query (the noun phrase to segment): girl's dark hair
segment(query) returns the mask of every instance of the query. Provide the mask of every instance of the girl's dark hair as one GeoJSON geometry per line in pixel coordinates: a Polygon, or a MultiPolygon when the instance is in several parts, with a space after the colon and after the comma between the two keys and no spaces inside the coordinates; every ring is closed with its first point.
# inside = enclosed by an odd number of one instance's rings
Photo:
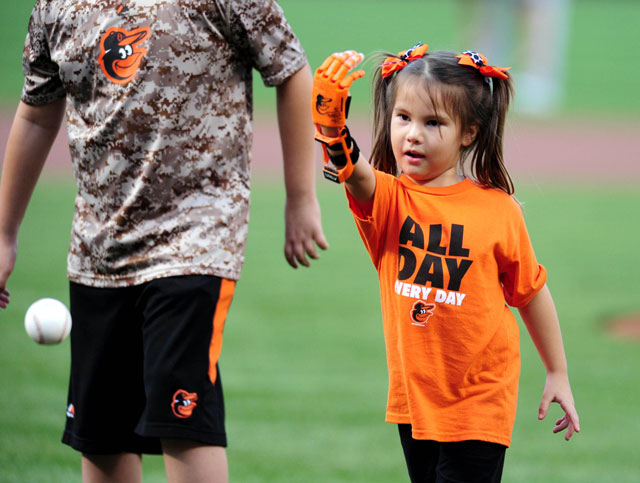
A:
{"type": "Polygon", "coordinates": [[[375,72],[374,87],[374,140],[371,158],[374,168],[395,175],[399,173],[393,153],[390,136],[391,117],[398,86],[406,81],[424,87],[435,107],[436,94],[447,112],[458,121],[463,133],[476,125],[477,134],[472,144],[462,150],[462,163],[470,156],[471,175],[482,185],[500,189],[509,194],[515,193],[513,183],[503,161],[503,134],[506,115],[513,92],[511,80],[494,78],[489,81],[475,68],[459,64],[455,53],[446,51],[435,51],[409,63],[400,71],[386,78],[381,77],[381,67],[375,72]]]}

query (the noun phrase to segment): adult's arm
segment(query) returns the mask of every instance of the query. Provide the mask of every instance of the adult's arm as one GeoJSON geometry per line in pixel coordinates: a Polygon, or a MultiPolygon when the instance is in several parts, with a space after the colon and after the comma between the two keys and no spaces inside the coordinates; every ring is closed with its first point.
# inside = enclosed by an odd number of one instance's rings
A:
{"type": "Polygon", "coordinates": [[[277,111],[284,165],[284,177],[286,193],[285,218],[285,256],[289,264],[296,269],[299,264],[310,266],[309,257],[316,260],[319,256],[315,246],[327,250],[328,244],[323,233],[320,210],[315,191],[315,158],[314,129],[309,109],[312,82],[310,67],[306,65],[277,88],[277,111]]]}
{"type": "Polygon", "coordinates": [[[20,101],[9,135],[4,158],[0,183],[0,308],[6,308],[9,301],[9,292],[7,288],[7,281],[14,268],[17,254],[17,243],[18,231],[25,214],[30,199],[47,157],[61,124],[64,113],[65,100],[61,99],[53,103],[41,106],[32,106],[20,101]]]}

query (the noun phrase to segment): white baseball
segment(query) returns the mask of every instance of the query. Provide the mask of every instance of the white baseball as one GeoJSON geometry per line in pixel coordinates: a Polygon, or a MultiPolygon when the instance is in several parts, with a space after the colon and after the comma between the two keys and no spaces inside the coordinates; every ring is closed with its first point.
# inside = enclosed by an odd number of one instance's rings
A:
{"type": "Polygon", "coordinates": [[[53,298],[43,298],[33,303],[28,309],[25,316],[25,329],[30,338],[39,344],[57,344],[61,342],[69,335],[71,328],[71,316],[69,311],[63,303],[53,298]]]}

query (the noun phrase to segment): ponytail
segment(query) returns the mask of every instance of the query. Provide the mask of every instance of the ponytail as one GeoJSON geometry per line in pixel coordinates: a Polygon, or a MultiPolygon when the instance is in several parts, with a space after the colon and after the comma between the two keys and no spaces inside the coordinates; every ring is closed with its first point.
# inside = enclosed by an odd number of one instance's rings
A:
{"type": "Polygon", "coordinates": [[[396,76],[384,78],[382,75],[382,68],[380,67],[376,70],[373,86],[374,112],[374,122],[373,145],[371,155],[371,162],[374,168],[380,171],[396,176],[398,175],[398,167],[393,153],[390,132],[391,116],[397,88],[396,76]]]}
{"type": "Polygon", "coordinates": [[[515,191],[513,183],[504,163],[503,146],[505,121],[508,108],[513,91],[510,79],[491,78],[491,86],[487,85],[485,92],[490,91],[487,96],[486,109],[486,114],[478,126],[478,132],[476,140],[472,146],[473,150],[471,157],[471,171],[479,183],[486,186],[500,189],[511,195],[515,191]]]}

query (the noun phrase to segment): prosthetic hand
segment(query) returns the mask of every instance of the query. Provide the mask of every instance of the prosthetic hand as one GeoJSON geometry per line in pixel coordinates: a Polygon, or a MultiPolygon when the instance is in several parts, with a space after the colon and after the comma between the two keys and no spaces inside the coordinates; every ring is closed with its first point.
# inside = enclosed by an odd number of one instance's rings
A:
{"type": "Polygon", "coordinates": [[[355,164],[359,157],[359,148],[350,135],[346,125],[350,100],[349,89],[354,81],[364,76],[365,72],[361,70],[356,71],[348,75],[349,71],[359,64],[364,58],[363,54],[352,51],[331,54],[316,71],[314,77],[312,97],[312,115],[316,130],[315,139],[322,144],[324,163],[323,173],[326,178],[337,183],[342,183],[351,176],[355,164]]]}

